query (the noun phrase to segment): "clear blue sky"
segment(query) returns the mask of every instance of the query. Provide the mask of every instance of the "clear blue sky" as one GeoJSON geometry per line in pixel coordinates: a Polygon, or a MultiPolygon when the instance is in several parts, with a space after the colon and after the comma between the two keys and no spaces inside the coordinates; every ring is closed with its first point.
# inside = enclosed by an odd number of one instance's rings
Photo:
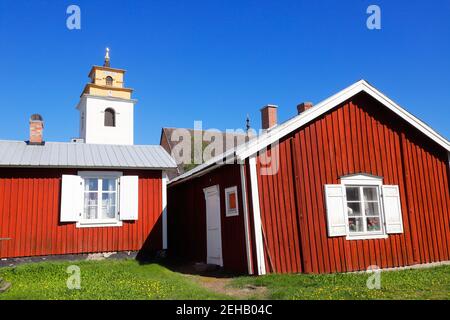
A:
{"type": "Polygon", "coordinates": [[[111,66],[127,69],[126,84],[135,89],[134,97],[139,100],[135,115],[135,144],[158,143],[161,126],[193,127],[193,120],[203,120],[205,128],[237,128],[245,126],[245,116],[249,113],[254,127],[260,127],[259,108],[268,103],[279,105],[279,120],[284,121],[296,114],[296,105],[303,101],[318,102],[361,78],[365,79],[446,137],[450,139],[450,1],[367,1],[363,0],[345,1],[234,1],[228,0],[180,1],[106,1],[0,0],[0,66],[3,74],[0,78],[1,110],[0,139],[26,140],[28,136],[28,117],[35,112],[42,114],[45,120],[45,141],[65,141],[78,135],[78,113],[75,108],[92,64],[102,64],[105,46],[111,47],[111,66]],[[381,6],[382,30],[366,29],[366,9],[371,3],[381,6]],[[66,25],[66,9],[72,3],[81,7],[81,30],[67,30],[66,25]]]}

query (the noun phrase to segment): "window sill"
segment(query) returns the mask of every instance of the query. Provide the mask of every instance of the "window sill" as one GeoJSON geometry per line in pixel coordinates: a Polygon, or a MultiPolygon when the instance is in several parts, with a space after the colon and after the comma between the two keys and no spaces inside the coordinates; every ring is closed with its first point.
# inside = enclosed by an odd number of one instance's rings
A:
{"type": "Polygon", "coordinates": [[[76,227],[79,228],[88,228],[107,227],[119,227],[123,225],[122,221],[117,220],[101,221],[89,221],[83,220],[85,221],[81,221],[77,222],[76,227]]]}
{"type": "Polygon", "coordinates": [[[239,212],[229,212],[231,213],[226,213],[226,217],[230,217],[239,216],[239,212]]]}
{"type": "Polygon", "coordinates": [[[375,239],[384,239],[388,238],[388,235],[386,234],[367,234],[363,235],[348,235],[346,236],[346,240],[358,240],[375,239]]]}

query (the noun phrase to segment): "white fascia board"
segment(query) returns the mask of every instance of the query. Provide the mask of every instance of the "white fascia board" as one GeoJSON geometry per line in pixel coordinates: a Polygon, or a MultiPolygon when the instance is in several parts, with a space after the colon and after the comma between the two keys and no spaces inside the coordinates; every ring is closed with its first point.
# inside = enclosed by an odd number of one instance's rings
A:
{"type": "Polygon", "coordinates": [[[234,163],[234,149],[231,149],[226,152],[219,155],[205,162],[175,178],[169,181],[169,185],[173,185],[177,182],[181,182],[181,180],[184,180],[189,177],[193,178],[194,177],[200,175],[198,174],[203,174],[203,170],[211,166],[215,168],[216,167],[221,166],[228,163],[234,163]],[[233,159],[233,162],[230,160],[233,159]],[[232,156],[232,158],[229,157],[232,156]]]}
{"type": "Polygon", "coordinates": [[[136,99],[126,99],[114,97],[104,96],[91,95],[87,94],[83,94],[80,98],[79,102],[77,103],[76,108],[77,109],[79,110],[80,105],[82,102],[87,100],[87,98],[97,99],[113,101],[124,102],[130,102],[134,104],[134,105],[139,101],[136,99]]]}
{"type": "Polygon", "coordinates": [[[95,95],[83,94],[82,98],[89,98],[96,99],[113,101],[124,102],[130,102],[134,104],[135,104],[139,101],[136,99],[127,99],[115,97],[109,96],[103,96],[95,95]]]}
{"type": "Polygon", "coordinates": [[[307,110],[301,114],[276,127],[262,135],[237,148],[236,153],[237,159],[242,160],[256,153],[262,149],[274,143],[290,133],[332,109],[353,96],[363,91],[368,94],[391,110],[448,151],[450,151],[450,142],[420,120],[398,105],[364,80],[361,80],[321,102],[312,108],[307,110]]]}
{"type": "Polygon", "coordinates": [[[264,251],[264,244],[262,230],[262,225],[260,209],[259,194],[257,168],[256,161],[256,157],[252,155],[249,159],[250,180],[251,186],[252,208],[253,214],[253,221],[255,240],[256,253],[258,270],[257,269],[258,275],[262,275],[266,274],[265,262],[264,251]]]}
{"type": "Polygon", "coordinates": [[[366,82],[363,83],[364,91],[380,102],[413,126],[426,135],[431,139],[443,147],[448,151],[450,151],[450,142],[444,137],[438,133],[429,126],[397,104],[389,98],[372,86],[366,82]]]}

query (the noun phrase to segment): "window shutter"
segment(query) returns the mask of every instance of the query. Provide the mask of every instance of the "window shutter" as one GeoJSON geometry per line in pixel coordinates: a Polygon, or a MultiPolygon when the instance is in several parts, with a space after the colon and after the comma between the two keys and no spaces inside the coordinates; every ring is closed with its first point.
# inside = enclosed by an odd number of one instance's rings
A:
{"type": "Polygon", "coordinates": [[[60,222],[75,222],[79,221],[82,215],[83,207],[83,181],[80,176],[72,175],[62,175],[61,200],[60,222]]]}
{"type": "Polygon", "coordinates": [[[403,233],[403,228],[401,208],[400,198],[399,193],[399,189],[397,185],[383,185],[382,187],[383,203],[385,218],[386,231],[388,234],[397,233],[403,233]]]}
{"type": "Polygon", "coordinates": [[[347,227],[346,220],[345,209],[344,187],[341,185],[325,185],[325,195],[326,201],[327,213],[328,237],[343,236],[347,235],[347,227]]]}
{"type": "Polygon", "coordinates": [[[139,190],[138,183],[138,176],[120,176],[120,187],[119,191],[120,197],[120,205],[119,214],[120,220],[138,220],[138,194],[139,190]]]}

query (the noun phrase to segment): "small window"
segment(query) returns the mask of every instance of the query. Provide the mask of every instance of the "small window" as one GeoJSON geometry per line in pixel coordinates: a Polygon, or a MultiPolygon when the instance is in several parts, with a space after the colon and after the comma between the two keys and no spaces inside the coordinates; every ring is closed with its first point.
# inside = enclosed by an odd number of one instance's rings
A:
{"type": "Polygon", "coordinates": [[[120,174],[106,173],[84,173],[82,177],[84,189],[83,192],[83,208],[82,217],[80,221],[81,224],[110,224],[119,223],[118,210],[118,183],[120,174]]]}
{"type": "Polygon", "coordinates": [[[226,217],[237,216],[239,213],[238,206],[237,187],[235,186],[225,189],[226,212],[226,217]]]}
{"type": "Polygon", "coordinates": [[[354,174],[341,177],[341,184],[329,184],[325,185],[325,195],[327,215],[328,236],[332,237],[339,236],[347,236],[348,240],[372,239],[379,238],[385,238],[390,234],[403,233],[403,222],[400,197],[400,191],[398,185],[384,185],[381,177],[374,176],[369,174],[354,174]]]}
{"type": "Polygon", "coordinates": [[[384,235],[381,201],[381,196],[382,178],[365,174],[344,176],[340,179],[343,187],[347,224],[349,237],[362,237],[384,235]]]}
{"type": "Polygon", "coordinates": [[[379,186],[346,186],[346,196],[349,233],[352,234],[366,234],[381,233],[382,231],[380,208],[379,186]]]}
{"type": "Polygon", "coordinates": [[[115,115],[115,111],[113,109],[109,108],[107,108],[104,113],[104,126],[113,127],[115,127],[116,123],[115,115]]]}
{"type": "Polygon", "coordinates": [[[106,85],[108,86],[112,86],[113,84],[113,78],[111,76],[107,76],[106,79],[106,85]]]}

